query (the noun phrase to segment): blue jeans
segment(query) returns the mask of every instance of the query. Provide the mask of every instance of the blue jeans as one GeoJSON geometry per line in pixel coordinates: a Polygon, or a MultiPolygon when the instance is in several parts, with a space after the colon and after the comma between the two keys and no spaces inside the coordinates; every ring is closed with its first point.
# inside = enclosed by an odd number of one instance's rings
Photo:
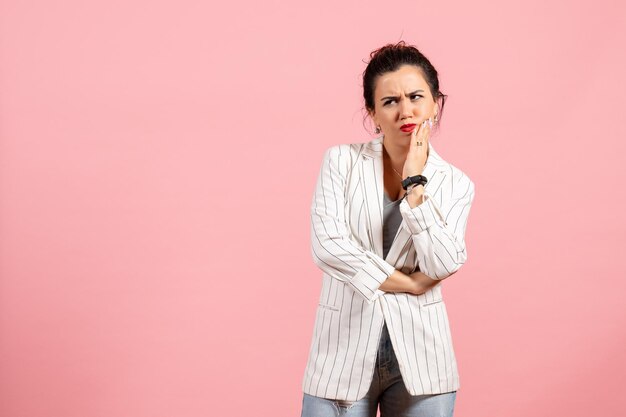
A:
{"type": "Polygon", "coordinates": [[[371,386],[366,396],[358,401],[354,402],[321,398],[304,393],[302,412],[301,417],[334,417],[338,416],[353,417],[376,417],[378,406],[380,406],[381,417],[452,417],[456,396],[456,391],[440,394],[430,394],[415,396],[409,394],[403,382],[398,363],[391,343],[386,325],[384,325],[378,349],[376,367],[371,386]]]}

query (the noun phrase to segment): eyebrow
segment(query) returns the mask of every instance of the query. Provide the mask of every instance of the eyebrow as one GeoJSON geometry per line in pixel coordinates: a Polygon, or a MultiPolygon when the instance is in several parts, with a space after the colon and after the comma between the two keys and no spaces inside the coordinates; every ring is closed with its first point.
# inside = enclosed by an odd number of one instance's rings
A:
{"type": "MultiPolygon", "coordinates": [[[[387,96],[382,98],[381,97],[380,101],[384,101],[384,100],[392,98],[396,99],[399,97],[397,96],[387,96]]],[[[413,95],[419,92],[424,92],[424,90],[420,89],[418,90],[416,90],[407,94],[407,96],[413,95]]]]}

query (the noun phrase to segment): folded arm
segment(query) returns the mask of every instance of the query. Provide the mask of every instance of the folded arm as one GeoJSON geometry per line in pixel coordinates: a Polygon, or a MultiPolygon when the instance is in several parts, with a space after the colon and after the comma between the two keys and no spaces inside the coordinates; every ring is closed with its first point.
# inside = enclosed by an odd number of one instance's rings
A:
{"type": "Polygon", "coordinates": [[[441,208],[428,193],[423,193],[423,202],[411,208],[407,197],[400,203],[400,212],[411,233],[418,260],[419,270],[428,276],[436,280],[444,279],[456,272],[467,261],[467,250],[465,244],[465,232],[471,206],[475,193],[475,185],[467,176],[463,176],[459,184],[454,184],[455,196],[441,208]]]}

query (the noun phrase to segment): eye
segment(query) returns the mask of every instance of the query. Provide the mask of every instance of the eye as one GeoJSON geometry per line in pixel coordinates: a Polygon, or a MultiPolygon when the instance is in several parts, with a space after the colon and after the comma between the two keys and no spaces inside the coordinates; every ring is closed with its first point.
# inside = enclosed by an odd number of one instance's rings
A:
{"type": "Polygon", "coordinates": [[[391,99],[386,101],[383,103],[383,106],[385,106],[395,101],[395,99],[391,99]]]}
{"type": "Polygon", "coordinates": [[[424,96],[417,94],[415,94],[410,97],[422,97],[424,96]]]}

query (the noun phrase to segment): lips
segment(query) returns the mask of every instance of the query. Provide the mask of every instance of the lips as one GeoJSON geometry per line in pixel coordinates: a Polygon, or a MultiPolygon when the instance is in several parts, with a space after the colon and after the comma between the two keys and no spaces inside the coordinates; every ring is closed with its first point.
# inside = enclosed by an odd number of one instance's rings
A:
{"type": "Polygon", "coordinates": [[[411,132],[414,128],[417,125],[415,124],[406,124],[404,125],[403,125],[399,128],[404,132],[411,132]]]}

